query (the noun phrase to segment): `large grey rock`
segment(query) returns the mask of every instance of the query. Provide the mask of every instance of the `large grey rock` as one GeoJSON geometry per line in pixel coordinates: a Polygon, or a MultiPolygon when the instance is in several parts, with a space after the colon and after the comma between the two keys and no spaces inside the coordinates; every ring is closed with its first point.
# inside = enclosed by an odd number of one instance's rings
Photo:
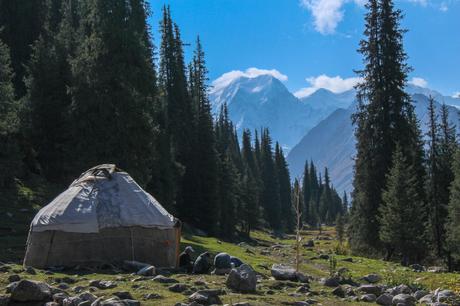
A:
{"type": "Polygon", "coordinates": [[[379,296],[382,292],[383,291],[381,286],[369,284],[365,285],[362,285],[357,288],[357,290],[367,294],[373,294],[377,296],[379,296]]]}
{"type": "Polygon", "coordinates": [[[333,294],[341,298],[344,298],[346,295],[346,293],[342,286],[339,286],[335,288],[332,292],[332,294],[333,294]]]}
{"type": "Polygon", "coordinates": [[[419,264],[413,264],[410,266],[413,271],[416,272],[421,272],[426,271],[426,268],[423,266],[419,264]]]}
{"type": "Polygon", "coordinates": [[[377,274],[373,273],[371,274],[369,274],[363,277],[363,280],[367,281],[367,282],[372,284],[375,283],[379,282],[381,280],[381,276],[377,274]]]}
{"type": "Polygon", "coordinates": [[[336,277],[328,277],[330,278],[325,278],[321,279],[320,283],[325,286],[330,287],[336,287],[340,285],[340,280],[336,277]]]}
{"type": "Polygon", "coordinates": [[[226,282],[226,286],[230,289],[239,292],[247,293],[248,292],[256,292],[257,277],[255,272],[252,267],[246,264],[244,264],[239,267],[232,269],[227,278],[226,282]]]}
{"type": "Polygon", "coordinates": [[[103,301],[99,299],[91,304],[91,306],[139,306],[141,305],[139,301],[135,300],[125,299],[119,299],[118,297],[114,297],[103,301]]]}
{"type": "Polygon", "coordinates": [[[374,294],[364,294],[366,295],[362,295],[360,298],[361,301],[368,302],[372,303],[376,301],[376,295],[374,294]]]}
{"type": "Polygon", "coordinates": [[[67,298],[68,298],[68,294],[64,293],[57,293],[52,296],[53,301],[61,305],[62,305],[64,300],[67,298]]]}
{"type": "Polygon", "coordinates": [[[90,304],[96,301],[97,297],[89,292],[82,292],[76,296],[70,297],[65,298],[62,302],[63,306],[79,306],[81,303],[86,302],[85,304],[90,304]]]}
{"type": "Polygon", "coordinates": [[[392,304],[393,296],[387,293],[384,293],[377,298],[376,302],[377,304],[387,306],[391,306],[392,304]]]}
{"type": "Polygon", "coordinates": [[[439,291],[438,291],[435,297],[437,302],[446,302],[450,300],[451,299],[455,298],[455,294],[453,291],[449,290],[441,290],[439,291]]]}
{"type": "Polygon", "coordinates": [[[414,306],[416,302],[416,301],[414,297],[408,294],[407,294],[402,293],[395,296],[394,296],[392,301],[393,305],[406,306],[414,306]]]}
{"type": "Polygon", "coordinates": [[[12,282],[16,282],[20,281],[21,277],[20,276],[16,274],[13,274],[8,277],[8,280],[11,284],[12,282]]]}
{"type": "Polygon", "coordinates": [[[271,269],[271,275],[277,280],[287,280],[296,281],[297,279],[296,272],[294,268],[293,267],[282,264],[274,264],[271,269]]]}
{"type": "Polygon", "coordinates": [[[94,281],[90,281],[89,285],[93,287],[95,287],[99,289],[109,289],[114,288],[118,285],[114,282],[112,281],[96,280],[92,280],[94,281]]]}
{"type": "Polygon", "coordinates": [[[8,306],[10,298],[9,297],[9,296],[4,295],[0,295],[0,306],[8,306]]]}
{"type": "Polygon", "coordinates": [[[177,283],[179,282],[175,279],[166,277],[162,275],[159,275],[154,278],[153,277],[153,281],[155,281],[161,283],[177,283]]]}
{"type": "Polygon", "coordinates": [[[418,303],[425,304],[431,304],[433,300],[433,294],[428,294],[424,296],[418,300],[420,302],[418,303]]]}
{"type": "Polygon", "coordinates": [[[412,289],[408,286],[404,284],[400,284],[402,285],[397,286],[393,288],[392,287],[391,293],[392,295],[405,294],[410,294],[412,293],[412,289]]]}
{"type": "Polygon", "coordinates": [[[130,300],[134,299],[130,292],[126,291],[120,291],[118,292],[114,292],[113,295],[121,299],[130,299],[130,300]]]}
{"type": "Polygon", "coordinates": [[[136,274],[138,275],[145,276],[155,276],[156,274],[156,269],[155,267],[151,265],[148,265],[138,270],[136,274]]]}
{"type": "Polygon", "coordinates": [[[183,292],[188,289],[188,286],[185,284],[177,283],[173,285],[169,287],[168,286],[169,291],[179,293],[183,292]]]}
{"type": "Polygon", "coordinates": [[[35,281],[29,280],[23,280],[11,284],[15,284],[11,289],[11,300],[16,301],[22,302],[37,301],[47,301],[51,299],[51,292],[50,288],[46,283],[42,282],[35,281]]]}
{"type": "Polygon", "coordinates": [[[217,290],[201,290],[196,292],[189,296],[189,301],[192,303],[197,303],[203,305],[212,305],[214,304],[221,305],[222,303],[219,297],[219,293],[221,293],[217,290]]]}
{"type": "Polygon", "coordinates": [[[418,290],[414,293],[413,297],[414,296],[417,301],[421,299],[423,297],[429,294],[429,292],[425,290],[418,290]]]}
{"type": "Polygon", "coordinates": [[[214,258],[214,265],[216,269],[231,269],[232,267],[231,262],[231,258],[229,254],[222,252],[220,253],[218,253],[214,258]]]}

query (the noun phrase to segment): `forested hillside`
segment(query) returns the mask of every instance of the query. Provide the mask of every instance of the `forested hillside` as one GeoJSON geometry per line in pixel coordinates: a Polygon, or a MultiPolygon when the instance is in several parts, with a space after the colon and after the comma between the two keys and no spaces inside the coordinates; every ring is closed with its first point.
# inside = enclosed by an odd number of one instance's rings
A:
{"type": "MultiPolygon", "coordinates": [[[[0,110],[1,164],[0,182],[3,192],[13,196],[21,185],[33,180],[62,189],[85,170],[102,163],[113,163],[130,174],[168,210],[184,222],[208,233],[231,239],[241,234],[249,237],[251,229],[261,227],[280,232],[293,231],[294,213],[291,194],[291,180],[282,148],[271,137],[268,129],[245,131],[239,139],[224,102],[218,118],[213,118],[208,94],[209,89],[204,50],[198,36],[194,40],[194,54],[190,63],[185,63],[184,48],[191,48],[183,42],[179,26],[174,22],[169,7],[163,8],[161,23],[151,28],[146,21],[152,12],[144,0],[120,1],[33,0],[29,1],[1,1],[0,19],[1,95],[2,106],[0,110]],[[158,37],[158,44],[154,45],[154,36],[158,37]]],[[[313,188],[324,187],[324,192],[318,190],[313,201],[318,214],[317,222],[333,222],[340,211],[341,200],[332,187],[326,171],[313,188]]],[[[5,212],[9,204],[4,203],[5,212]]]]}

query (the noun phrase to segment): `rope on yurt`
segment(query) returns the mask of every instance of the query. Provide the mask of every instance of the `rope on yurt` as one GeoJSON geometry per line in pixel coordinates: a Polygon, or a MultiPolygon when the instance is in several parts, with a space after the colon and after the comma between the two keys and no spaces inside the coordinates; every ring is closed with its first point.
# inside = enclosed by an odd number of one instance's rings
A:
{"type": "Polygon", "coordinates": [[[134,247],[133,236],[132,227],[130,227],[131,241],[131,249],[132,257],[132,261],[135,261],[134,251],[134,247]]]}
{"type": "Polygon", "coordinates": [[[56,231],[54,230],[53,229],[50,241],[49,246],[45,260],[45,262],[44,266],[46,267],[47,265],[48,259],[51,252],[52,247],[54,242],[54,239],[56,231]]]}

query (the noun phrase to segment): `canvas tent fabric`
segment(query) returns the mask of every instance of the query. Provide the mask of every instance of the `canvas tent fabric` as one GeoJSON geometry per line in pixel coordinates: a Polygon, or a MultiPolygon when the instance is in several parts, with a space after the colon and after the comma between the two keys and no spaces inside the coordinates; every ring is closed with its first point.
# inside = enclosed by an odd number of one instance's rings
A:
{"type": "Polygon", "coordinates": [[[68,266],[87,263],[110,262],[116,262],[126,260],[135,260],[162,266],[176,266],[180,237],[180,222],[165,210],[153,196],[146,192],[125,172],[110,164],[104,164],[90,169],[84,173],[77,179],[62,193],[37,213],[31,224],[24,263],[29,266],[41,267],[54,266],[68,266]]]}

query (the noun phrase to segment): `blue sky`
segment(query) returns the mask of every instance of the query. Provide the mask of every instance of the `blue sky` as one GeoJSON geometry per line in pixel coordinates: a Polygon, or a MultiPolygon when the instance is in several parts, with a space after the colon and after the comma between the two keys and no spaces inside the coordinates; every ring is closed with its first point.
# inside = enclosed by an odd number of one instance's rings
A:
{"type": "MultiPolygon", "coordinates": [[[[192,44],[199,33],[205,50],[210,79],[213,80],[230,71],[238,71],[229,75],[250,75],[270,73],[283,80],[287,87],[299,96],[307,95],[317,88],[324,87],[336,92],[344,91],[355,83],[353,69],[358,69],[362,67],[361,56],[356,51],[363,29],[364,0],[150,0],[153,15],[150,21],[153,28],[155,43],[159,41],[158,26],[162,5],[170,4],[173,18],[180,28],[184,42],[192,44]],[[261,69],[276,70],[267,72],[261,69]]],[[[409,63],[414,69],[410,76],[416,84],[429,87],[447,95],[452,95],[460,91],[460,0],[395,0],[396,6],[404,11],[403,27],[409,30],[405,37],[405,47],[409,57],[409,63]]],[[[192,46],[185,48],[188,60],[193,50],[192,46]]]]}

